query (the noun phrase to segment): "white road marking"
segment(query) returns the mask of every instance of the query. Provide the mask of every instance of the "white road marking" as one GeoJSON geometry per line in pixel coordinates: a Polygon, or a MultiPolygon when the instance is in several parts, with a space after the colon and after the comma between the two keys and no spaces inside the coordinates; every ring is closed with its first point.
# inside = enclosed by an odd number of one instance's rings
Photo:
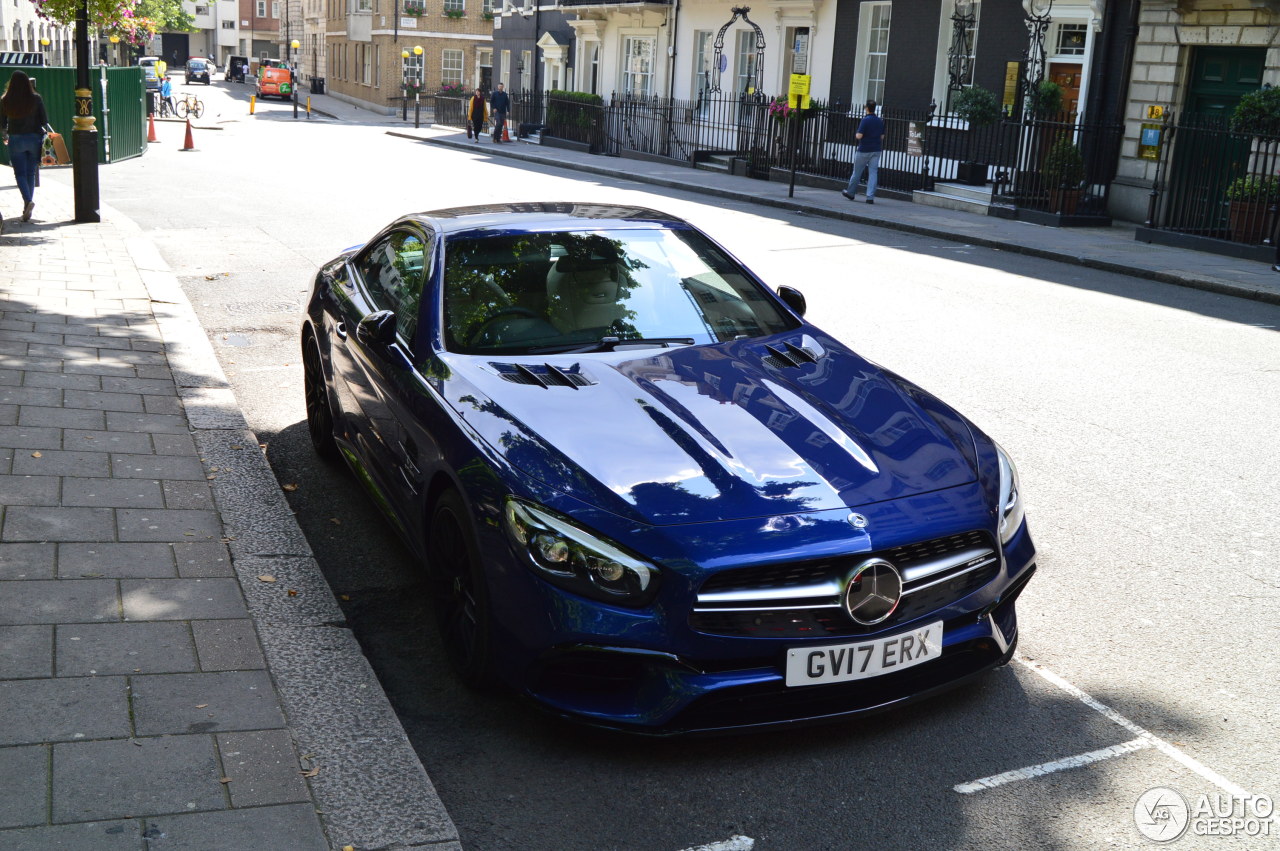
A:
{"type": "Polygon", "coordinates": [[[953,786],[954,790],[962,794],[970,794],[1009,783],[1029,779],[1062,770],[1078,767],[1135,751],[1152,747],[1152,743],[1145,739],[1139,738],[1124,743],[1046,763],[1013,770],[953,786]]]}
{"type": "Polygon", "coordinates": [[[1153,747],[1231,795],[1239,797],[1251,797],[1245,790],[1207,767],[1169,743],[1151,733],[1100,702],[1045,667],[1015,654],[1014,660],[1074,697],[1120,726],[1130,731],[1153,747]]]}
{"type": "Polygon", "coordinates": [[[730,839],[683,849],[681,851],[751,851],[754,847],[754,839],[738,835],[733,835],[730,839]]]}

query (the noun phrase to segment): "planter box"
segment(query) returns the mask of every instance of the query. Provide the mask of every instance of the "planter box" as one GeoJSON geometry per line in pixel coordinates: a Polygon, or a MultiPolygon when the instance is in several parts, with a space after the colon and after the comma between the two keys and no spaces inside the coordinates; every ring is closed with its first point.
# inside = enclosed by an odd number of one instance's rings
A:
{"type": "Polygon", "coordinates": [[[1229,201],[1229,221],[1232,241],[1255,245],[1263,243],[1270,234],[1270,217],[1269,213],[1270,203],[1266,201],[1229,201]]]}
{"type": "Polygon", "coordinates": [[[957,167],[957,182],[967,185],[982,186],[987,183],[988,166],[984,163],[968,162],[960,162],[957,167]]]}

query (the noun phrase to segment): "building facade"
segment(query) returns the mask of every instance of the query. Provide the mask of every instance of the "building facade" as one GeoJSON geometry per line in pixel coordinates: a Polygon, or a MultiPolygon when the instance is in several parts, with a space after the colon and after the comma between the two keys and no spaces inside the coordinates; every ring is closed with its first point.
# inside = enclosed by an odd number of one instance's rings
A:
{"type": "Polygon", "coordinates": [[[493,17],[489,0],[325,0],[327,17],[324,37],[327,69],[327,94],[366,108],[388,113],[404,108],[405,93],[417,89],[428,96],[450,87],[462,90],[479,84],[492,74],[493,17]]]}

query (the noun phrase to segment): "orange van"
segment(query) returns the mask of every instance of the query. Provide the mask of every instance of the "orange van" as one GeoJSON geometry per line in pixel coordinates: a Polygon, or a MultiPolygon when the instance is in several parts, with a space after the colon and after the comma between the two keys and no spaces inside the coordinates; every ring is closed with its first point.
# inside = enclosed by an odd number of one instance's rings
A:
{"type": "Polygon", "coordinates": [[[259,69],[257,77],[257,96],[263,98],[270,96],[278,96],[286,100],[290,100],[293,92],[291,73],[288,68],[263,66],[259,69]]]}

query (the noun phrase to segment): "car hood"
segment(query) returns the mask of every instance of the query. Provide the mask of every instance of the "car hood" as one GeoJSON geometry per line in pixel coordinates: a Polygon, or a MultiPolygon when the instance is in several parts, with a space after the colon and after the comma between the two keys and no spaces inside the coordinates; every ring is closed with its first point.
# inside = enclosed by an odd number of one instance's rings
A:
{"type": "Polygon", "coordinates": [[[594,506],[658,525],[749,518],[856,506],[925,493],[974,481],[973,438],[967,425],[937,400],[898,382],[831,338],[805,335],[789,342],[756,340],[662,350],[648,349],[582,356],[520,357],[447,356],[443,390],[457,412],[511,465],[551,487],[594,506]]]}

